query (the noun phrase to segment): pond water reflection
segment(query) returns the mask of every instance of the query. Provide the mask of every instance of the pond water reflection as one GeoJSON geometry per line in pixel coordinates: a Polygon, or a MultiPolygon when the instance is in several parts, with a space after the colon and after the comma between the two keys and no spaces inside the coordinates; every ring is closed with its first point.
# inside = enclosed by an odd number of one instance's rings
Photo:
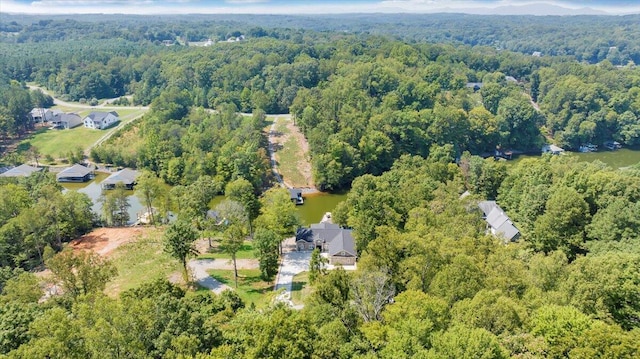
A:
{"type": "MultiPolygon", "coordinates": [[[[96,175],[94,179],[90,181],[82,183],[60,183],[65,190],[73,190],[78,192],[87,194],[93,203],[92,210],[99,216],[101,216],[102,205],[99,201],[102,191],[101,182],[109,176],[109,174],[100,172],[96,172],[96,175]]],[[[138,213],[142,212],[143,207],[139,200],[135,195],[135,191],[127,191],[130,206],[128,210],[130,221],[129,219],[128,224],[132,224],[136,221],[138,213]]]]}

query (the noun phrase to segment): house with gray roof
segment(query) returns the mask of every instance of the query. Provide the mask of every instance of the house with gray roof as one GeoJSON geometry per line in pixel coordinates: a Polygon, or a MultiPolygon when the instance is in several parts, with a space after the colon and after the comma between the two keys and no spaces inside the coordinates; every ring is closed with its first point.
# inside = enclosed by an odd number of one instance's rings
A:
{"type": "Polygon", "coordinates": [[[30,111],[30,115],[32,119],[35,123],[42,123],[46,122],[51,121],[54,115],[54,113],[52,110],[44,108],[34,108],[30,111]]]}
{"type": "Polygon", "coordinates": [[[118,113],[114,111],[109,112],[91,112],[83,121],[85,127],[95,129],[105,129],[120,121],[118,113]]]}
{"type": "Polygon", "coordinates": [[[290,197],[291,201],[297,205],[301,205],[304,204],[304,200],[302,194],[302,189],[293,188],[289,189],[290,197]]]}
{"type": "Polygon", "coordinates": [[[58,182],[85,182],[91,179],[94,173],[88,168],[79,164],[75,164],[72,166],[67,168],[56,174],[56,178],[58,182]]]}
{"type": "Polygon", "coordinates": [[[33,173],[42,171],[42,168],[36,167],[31,166],[26,164],[23,164],[16,167],[10,169],[0,174],[0,177],[27,177],[31,175],[33,173]]]}
{"type": "Polygon", "coordinates": [[[58,113],[54,115],[51,121],[52,126],[56,128],[65,129],[70,129],[78,126],[82,124],[83,122],[82,118],[78,114],[74,113],[58,113]]]}
{"type": "Polygon", "coordinates": [[[112,174],[103,181],[102,182],[102,189],[114,189],[117,184],[123,184],[127,189],[132,190],[136,182],[136,179],[139,173],[137,171],[130,169],[126,168],[112,174]]]}
{"type": "Polygon", "coordinates": [[[483,218],[487,223],[487,231],[493,235],[504,240],[506,242],[511,242],[515,241],[520,237],[520,233],[514,224],[495,201],[481,201],[478,205],[483,213],[483,218]]]}
{"type": "Polygon", "coordinates": [[[345,229],[333,223],[323,222],[324,223],[313,224],[308,228],[299,228],[296,233],[296,249],[299,251],[309,251],[317,248],[322,252],[328,254],[329,264],[336,265],[355,265],[357,254],[355,243],[351,229],[345,229]]]}

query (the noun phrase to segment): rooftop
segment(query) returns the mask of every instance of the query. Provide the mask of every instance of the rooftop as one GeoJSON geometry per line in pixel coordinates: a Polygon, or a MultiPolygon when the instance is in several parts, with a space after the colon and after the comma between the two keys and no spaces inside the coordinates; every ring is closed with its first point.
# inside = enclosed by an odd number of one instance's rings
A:
{"type": "Polygon", "coordinates": [[[0,175],[0,177],[27,177],[33,173],[38,172],[42,170],[42,168],[35,167],[25,164],[23,164],[8,170],[0,175]]]}

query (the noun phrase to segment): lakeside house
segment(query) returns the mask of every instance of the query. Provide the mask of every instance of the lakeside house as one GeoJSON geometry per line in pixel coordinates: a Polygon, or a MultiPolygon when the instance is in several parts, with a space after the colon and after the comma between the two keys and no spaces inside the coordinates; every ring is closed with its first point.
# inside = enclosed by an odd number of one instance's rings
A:
{"type": "Polygon", "coordinates": [[[88,128],[97,129],[105,129],[120,121],[118,113],[114,111],[109,112],[91,112],[84,120],[84,126],[88,128]]]}
{"type": "Polygon", "coordinates": [[[506,242],[511,242],[515,241],[520,237],[520,233],[508,216],[504,212],[500,206],[494,201],[483,201],[478,204],[478,206],[483,213],[483,218],[487,223],[487,231],[493,235],[504,240],[506,242]]]}
{"type": "Polygon", "coordinates": [[[296,232],[295,242],[297,251],[311,251],[317,248],[323,253],[327,253],[330,265],[354,265],[357,258],[357,253],[354,239],[352,235],[352,230],[342,228],[336,224],[325,222],[313,224],[308,228],[299,228],[296,232]]]}
{"type": "Polygon", "coordinates": [[[127,190],[132,190],[135,185],[137,177],[139,173],[137,171],[127,168],[126,168],[112,174],[103,181],[102,182],[102,188],[107,190],[115,188],[117,184],[123,184],[127,190]]]}
{"type": "Polygon", "coordinates": [[[292,188],[294,189],[289,189],[290,197],[291,201],[295,203],[296,205],[300,205],[304,204],[304,199],[302,195],[302,190],[300,189],[292,188]]]}
{"type": "Polygon", "coordinates": [[[42,171],[43,169],[38,167],[34,167],[26,164],[23,164],[16,167],[14,167],[0,174],[0,177],[28,177],[33,173],[42,171]]]}
{"type": "Polygon", "coordinates": [[[93,171],[86,167],[78,164],[74,164],[73,166],[67,168],[60,172],[56,174],[56,180],[59,182],[85,182],[89,180],[93,177],[93,171]]]}

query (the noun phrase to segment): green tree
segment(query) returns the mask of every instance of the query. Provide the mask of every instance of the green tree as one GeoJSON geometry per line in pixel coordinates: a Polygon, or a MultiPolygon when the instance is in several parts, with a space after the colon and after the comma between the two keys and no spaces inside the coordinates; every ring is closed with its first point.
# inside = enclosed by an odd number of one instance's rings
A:
{"type": "Polygon", "coordinates": [[[39,299],[44,295],[40,286],[40,280],[32,273],[25,272],[20,274],[19,275],[8,280],[2,289],[0,298],[0,302],[11,302],[11,301],[23,303],[38,303],[39,299]]]}
{"type": "Polygon", "coordinates": [[[225,200],[215,207],[222,220],[221,228],[222,232],[222,238],[220,242],[220,247],[222,251],[231,256],[234,267],[234,277],[236,289],[238,285],[237,259],[236,256],[238,251],[242,248],[244,241],[249,233],[248,231],[249,219],[244,206],[240,203],[232,200],[225,200]]]}
{"type": "Polygon", "coordinates": [[[290,195],[289,191],[283,188],[272,188],[265,192],[261,200],[261,214],[256,221],[258,226],[270,230],[277,235],[280,241],[295,234],[295,229],[299,226],[300,222],[295,206],[290,199],[290,195]]]}
{"type": "Polygon", "coordinates": [[[477,292],[483,288],[484,282],[484,275],[475,263],[471,257],[464,255],[459,255],[454,257],[451,263],[443,267],[436,275],[431,283],[429,290],[432,293],[447,300],[451,304],[466,298],[472,298],[477,292]]]}
{"type": "Polygon", "coordinates": [[[271,280],[278,270],[279,248],[280,240],[277,234],[268,229],[258,228],[254,235],[253,242],[257,257],[258,257],[260,271],[262,279],[267,280],[271,280]]]}
{"type": "Polygon", "coordinates": [[[433,347],[430,352],[437,358],[508,358],[506,351],[502,347],[497,337],[485,329],[471,328],[461,325],[455,325],[444,332],[436,336],[433,341],[433,347]]]}
{"type": "Polygon", "coordinates": [[[6,354],[22,345],[27,343],[31,337],[29,326],[38,316],[42,310],[35,303],[23,303],[19,301],[12,301],[0,304],[0,355],[6,354]]]}
{"type": "Polygon", "coordinates": [[[535,249],[547,253],[556,249],[562,249],[571,258],[581,251],[583,241],[585,236],[584,231],[586,225],[589,217],[589,208],[583,197],[574,188],[566,188],[560,187],[554,189],[547,202],[544,214],[537,219],[534,226],[534,234],[532,240],[532,244],[535,249]]]}
{"type": "Polygon", "coordinates": [[[52,276],[51,280],[53,285],[59,285],[62,289],[63,293],[75,299],[79,296],[102,291],[105,287],[107,282],[117,275],[117,270],[112,263],[93,252],[85,251],[75,253],[70,250],[65,250],[46,261],[47,267],[51,270],[52,276]]]}
{"type": "Polygon", "coordinates": [[[185,282],[189,282],[189,277],[188,273],[187,260],[190,256],[194,256],[198,254],[196,249],[194,243],[198,236],[197,232],[190,223],[183,220],[179,220],[170,225],[164,236],[165,243],[164,248],[166,252],[179,261],[183,269],[183,277],[185,282]]]}
{"type": "Polygon", "coordinates": [[[542,337],[549,347],[547,354],[550,358],[566,358],[571,350],[577,348],[584,339],[585,332],[589,330],[593,324],[593,320],[589,318],[574,307],[568,306],[564,307],[552,305],[546,305],[533,312],[529,325],[531,334],[542,337]]]}
{"type": "Polygon", "coordinates": [[[312,251],[309,267],[309,280],[311,284],[314,284],[319,276],[322,276],[326,274],[326,265],[328,262],[327,258],[323,257],[320,252],[317,248],[312,251]]]}
{"type": "Polygon", "coordinates": [[[249,217],[250,232],[253,233],[253,221],[256,219],[260,212],[260,203],[257,196],[255,194],[255,190],[252,184],[247,180],[241,177],[231,182],[229,182],[225,188],[225,194],[229,199],[237,201],[243,205],[249,217]]]}
{"type": "Polygon", "coordinates": [[[136,178],[136,194],[144,205],[149,216],[151,223],[155,223],[153,202],[156,202],[161,195],[162,188],[162,184],[161,180],[149,171],[144,171],[136,178]]]}
{"type": "Polygon", "coordinates": [[[129,202],[127,190],[121,183],[116,185],[115,189],[109,190],[104,190],[99,200],[102,204],[102,217],[108,226],[122,226],[126,225],[130,218],[129,217],[128,208],[131,206],[129,202]]]}

